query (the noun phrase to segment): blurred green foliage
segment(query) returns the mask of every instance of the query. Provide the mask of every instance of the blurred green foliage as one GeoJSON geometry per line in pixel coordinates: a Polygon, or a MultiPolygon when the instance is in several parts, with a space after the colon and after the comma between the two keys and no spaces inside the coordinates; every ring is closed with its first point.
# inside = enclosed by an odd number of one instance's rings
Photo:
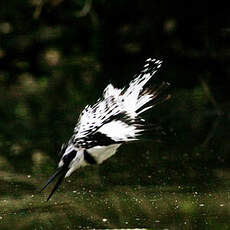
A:
{"type": "MultiPolygon", "coordinates": [[[[107,84],[111,82],[120,87],[130,81],[133,75],[147,57],[155,57],[164,60],[163,68],[155,81],[169,81],[172,85],[172,100],[156,108],[148,116],[155,123],[160,122],[169,132],[163,143],[140,143],[140,148],[128,146],[121,149],[120,157],[112,159],[114,170],[131,170],[134,176],[133,166],[140,161],[140,169],[159,177],[166,172],[171,172],[169,182],[176,181],[181,174],[187,178],[194,178],[212,175],[212,169],[219,167],[228,167],[230,146],[229,141],[229,75],[230,71],[229,54],[230,21],[227,8],[210,2],[198,2],[159,2],[155,1],[127,0],[120,1],[114,0],[73,0],[69,1],[57,0],[35,0],[25,1],[12,0],[0,2],[0,154],[15,171],[32,171],[37,158],[45,157],[47,165],[54,166],[58,158],[57,153],[61,144],[69,138],[80,112],[86,104],[94,102],[107,84]]],[[[145,181],[140,174],[139,181],[145,181]]],[[[105,165],[102,171],[107,169],[105,165]]]]}
{"type": "Polygon", "coordinates": [[[56,229],[57,224],[61,229],[90,228],[103,228],[152,227],[162,229],[229,229],[229,212],[230,114],[229,86],[230,82],[229,48],[230,30],[229,7],[220,2],[209,1],[99,0],[1,0],[0,5],[0,196],[0,229],[56,229]],[[95,102],[109,82],[118,87],[122,87],[129,82],[148,57],[158,58],[164,61],[162,67],[153,82],[167,81],[171,83],[171,99],[145,114],[149,121],[163,126],[167,134],[158,141],[149,141],[122,146],[116,155],[98,167],[89,167],[80,170],[65,181],[50,203],[43,202],[48,194],[37,195],[36,191],[45,179],[57,165],[59,147],[70,137],[79,114],[86,104],[95,102]]]}

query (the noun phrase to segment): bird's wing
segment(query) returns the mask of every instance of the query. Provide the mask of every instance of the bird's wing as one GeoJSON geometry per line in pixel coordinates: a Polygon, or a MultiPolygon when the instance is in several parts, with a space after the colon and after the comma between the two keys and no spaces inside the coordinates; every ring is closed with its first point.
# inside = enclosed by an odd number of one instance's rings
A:
{"type": "Polygon", "coordinates": [[[77,125],[74,130],[74,142],[83,147],[88,148],[99,145],[100,146],[106,146],[112,144],[119,143],[130,140],[136,138],[137,134],[137,130],[140,131],[141,127],[141,120],[138,118],[132,118],[117,101],[116,99],[111,96],[97,102],[95,105],[86,107],[80,117],[77,125]]]}
{"type": "Polygon", "coordinates": [[[84,138],[89,135],[96,132],[101,126],[107,122],[112,119],[113,116],[117,115],[120,111],[119,105],[116,101],[113,96],[109,96],[111,97],[99,99],[94,105],[89,105],[85,107],[85,108],[80,115],[79,118],[78,122],[74,130],[75,137],[79,139],[84,138]]]}
{"type": "Polygon", "coordinates": [[[144,121],[139,115],[145,111],[153,107],[157,103],[167,98],[167,95],[162,97],[161,91],[169,85],[164,83],[152,90],[143,88],[145,85],[160,67],[162,62],[155,59],[147,59],[140,73],[130,82],[128,86],[122,89],[118,89],[109,84],[105,89],[103,93],[103,97],[97,101],[94,105],[89,105],[85,107],[80,116],[77,124],[74,130],[74,142],[82,146],[88,146],[103,145],[103,146],[115,143],[119,143],[127,141],[137,140],[142,133],[146,128],[144,121]]]}

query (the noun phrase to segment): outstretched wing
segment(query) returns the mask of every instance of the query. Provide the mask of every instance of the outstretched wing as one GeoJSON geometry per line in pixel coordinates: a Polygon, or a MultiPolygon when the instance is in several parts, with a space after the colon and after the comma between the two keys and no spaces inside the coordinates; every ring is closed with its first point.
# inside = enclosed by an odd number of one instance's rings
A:
{"type": "Polygon", "coordinates": [[[146,127],[145,121],[139,116],[140,114],[156,105],[157,103],[166,99],[168,95],[162,94],[163,89],[167,88],[168,84],[163,82],[159,86],[152,90],[144,88],[145,84],[147,83],[160,67],[162,62],[155,59],[147,59],[143,68],[138,75],[133,76],[136,77],[130,82],[128,86],[122,89],[118,89],[109,84],[105,89],[102,98],[97,101],[94,105],[88,106],[83,110],[79,118],[78,123],[74,130],[73,142],[80,146],[90,148],[97,145],[104,146],[116,143],[120,143],[128,141],[138,140],[140,135],[145,131],[146,127]]]}

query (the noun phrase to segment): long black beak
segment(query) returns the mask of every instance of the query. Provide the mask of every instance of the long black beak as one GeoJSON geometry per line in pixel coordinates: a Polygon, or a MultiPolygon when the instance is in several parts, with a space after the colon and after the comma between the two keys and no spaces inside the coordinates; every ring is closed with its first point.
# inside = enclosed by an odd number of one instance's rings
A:
{"type": "Polygon", "coordinates": [[[45,185],[41,188],[40,192],[41,192],[56,178],[59,174],[60,176],[56,183],[47,199],[47,201],[50,199],[59,186],[63,180],[68,170],[68,167],[60,167],[47,181],[45,185]]]}

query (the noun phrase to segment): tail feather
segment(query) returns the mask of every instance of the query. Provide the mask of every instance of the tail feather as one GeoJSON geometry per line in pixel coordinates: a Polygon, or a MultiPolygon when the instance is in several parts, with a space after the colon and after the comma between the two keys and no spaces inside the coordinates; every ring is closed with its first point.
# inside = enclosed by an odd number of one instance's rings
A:
{"type": "Polygon", "coordinates": [[[123,89],[121,92],[123,98],[123,102],[124,106],[132,117],[136,117],[136,116],[153,107],[159,103],[169,98],[169,95],[165,93],[165,89],[169,87],[169,83],[164,82],[160,84],[161,85],[154,88],[155,89],[145,88],[146,83],[150,80],[159,68],[161,67],[162,61],[154,59],[148,58],[150,59],[147,59],[142,70],[141,70],[139,75],[135,75],[135,77],[130,83],[128,87],[123,89]]]}
{"type": "Polygon", "coordinates": [[[166,82],[162,82],[161,85],[156,88],[152,89],[149,89],[149,88],[143,91],[140,95],[136,105],[136,111],[137,115],[139,115],[144,112],[152,108],[158,104],[163,102],[171,97],[171,95],[167,93],[167,90],[170,85],[170,84],[166,82]]]}

